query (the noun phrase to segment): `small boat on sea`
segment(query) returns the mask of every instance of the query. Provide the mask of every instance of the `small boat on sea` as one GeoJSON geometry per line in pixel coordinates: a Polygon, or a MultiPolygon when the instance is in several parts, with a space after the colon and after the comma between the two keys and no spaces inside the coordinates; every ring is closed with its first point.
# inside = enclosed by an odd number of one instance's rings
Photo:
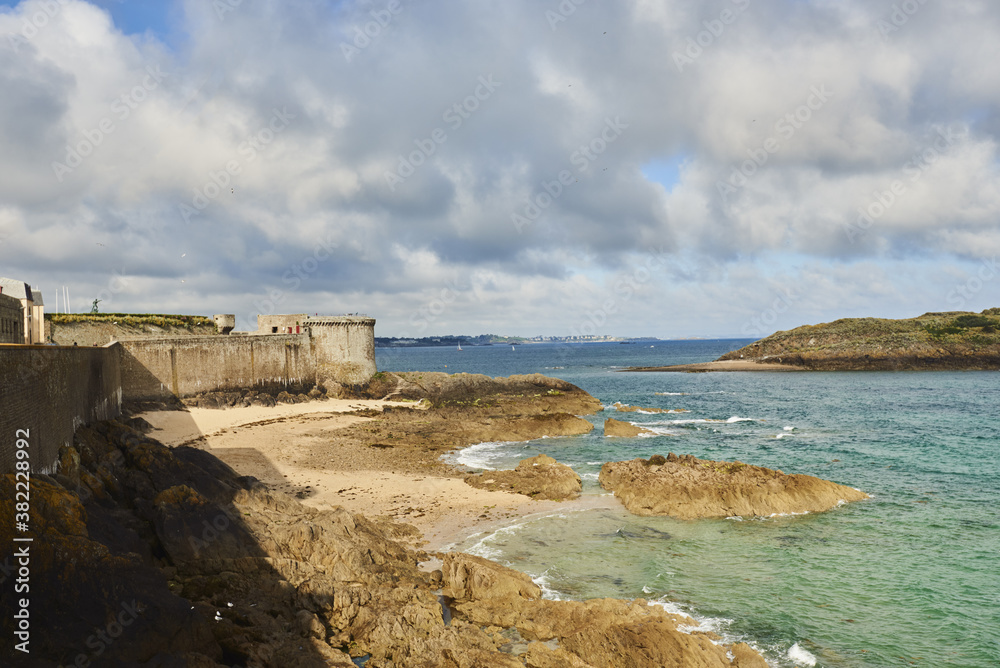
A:
{"type": "Polygon", "coordinates": [[[462,352],[460,351],[464,351],[463,350],[460,343],[459,342],[457,349],[457,351],[462,352]]]}

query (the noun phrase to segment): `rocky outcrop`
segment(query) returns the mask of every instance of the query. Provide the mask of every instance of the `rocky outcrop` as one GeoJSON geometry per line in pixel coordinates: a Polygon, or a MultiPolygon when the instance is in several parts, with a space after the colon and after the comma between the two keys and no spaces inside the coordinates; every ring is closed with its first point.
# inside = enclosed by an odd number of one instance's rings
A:
{"type": "MultiPolygon", "coordinates": [[[[543,437],[576,436],[593,431],[593,424],[578,416],[597,413],[603,404],[580,388],[560,380],[537,375],[491,378],[485,375],[430,373],[398,373],[399,383],[390,399],[415,401],[414,408],[392,407],[370,416],[374,420],[338,431],[338,441],[346,446],[372,445],[382,454],[372,453],[372,460],[380,459],[393,470],[430,472],[452,476],[458,473],[440,458],[444,453],[476,443],[503,441],[527,441],[543,437]]],[[[383,464],[373,460],[369,467],[382,468],[383,464]]]]}
{"type": "Polygon", "coordinates": [[[426,399],[436,406],[487,406],[501,409],[513,400],[518,404],[531,403],[535,405],[537,412],[548,412],[553,410],[578,415],[594,414],[603,408],[599,401],[578,387],[562,380],[537,374],[493,378],[484,375],[459,373],[451,375],[438,372],[423,373],[414,372],[394,374],[400,381],[392,398],[426,399]]]}
{"type": "Polygon", "coordinates": [[[652,435],[656,433],[636,426],[630,423],[609,418],[604,422],[604,435],[607,437],[636,437],[643,434],[648,434],[652,435]]]}
{"type": "Polygon", "coordinates": [[[637,459],[625,462],[608,462],[603,465],[599,477],[602,487],[613,492],[634,515],[666,515],[681,519],[690,519],[737,516],[759,516],[826,511],[843,503],[869,498],[867,494],[856,489],[806,475],[791,474],[737,462],[723,462],[698,459],[691,455],[678,456],[671,453],[666,457],[657,455],[647,460],[637,459]]]}
{"type": "Polygon", "coordinates": [[[525,495],[540,500],[569,500],[577,498],[582,490],[581,478],[569,467],[544,454],[540,454],[534,457],[522,460],[513,471],[491,471],[466,477],[466,483],[476,488],[494,491],[506,491],[525,495]]]}
{"type": "Polygon", "coordinates": [[[215,409],[223,409],[235,407],[264,406],[270,407],[279,404],[303,403],[313,400],[340,396],[336,393],[330,395],[318,386],[302,385],[304,386],[290,386],[285,389],[270,392],[258,390],[252,390],[214,391],[201,393],[181,400],[184,406],[215,409]]]}
{"type": "Polygon", "coordinates": [[[755,361],[767,365],[787,365],[812,370],[897,370],[1000,369],[1000,309],[987,309],[980,314],[961,312],[928,313],[913,319],[892,320],[873,318],[853,318],[776,333],[759,341],[720,357],[719,361],[755,361]]]}
{"type": "MultiPolygon", "coordinates": [[[[678,631],[678,626],[694,622],[689,618],[672,614],[643,600],[596,599],[578,602],[541,600],[538,588],[525,576],[481,558],[460,554],[445,556],[444,577],[446,585],[443,591],[455,613],[469,622],[494,631],[495,642],[525,661],[508,664],[536,668],[576,667],[581,668],[618,668],[622,666],[692,668],[766,668],[764,660],[744,643],[727,647],[713,643],[710,635],[702,633],[687,634],[678,631]],[[729,659],[727,652],[742,658],[729,659]]],[[[475,665],[509,665],[484,663],[475,665]]]]}
{"type": "MultiPolygon", "coordinates": [[[[687,621],[640,600],[545,601],[529,577],[488,560],[464,554],[442,554],[442,568],[428,572],[419,566],[431,557],[409,545],[416,531],[405,525],[373,522],[341,509],[318,511],[236,473],[207,452],[184,447],[170,449],[115,421],[79,429],[74,444],[61,452],[62,471],[54,476],[33,475],[28,523],[31,537],[31,665],[75,664],[145,668],[172,666],[354,666],[352,658],[366,658],[368,668],[522,666],[693,666],[709,668],[745,667],[739,646],[716,646],[706,635],[680,633],[677,626],[687,621]]],[[[26,533],[14,524],[15,479],[0,475],[0,543],[5,546],[4,563],[12,563],[12,537],[26,533]]],[[[13,639],[16,596],[0,597],[0,632],[13,639]]]]}

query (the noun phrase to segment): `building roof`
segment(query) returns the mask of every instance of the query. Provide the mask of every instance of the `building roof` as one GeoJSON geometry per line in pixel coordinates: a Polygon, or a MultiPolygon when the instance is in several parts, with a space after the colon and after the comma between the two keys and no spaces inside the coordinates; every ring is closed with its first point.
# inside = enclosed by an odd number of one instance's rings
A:
{"type": "Polygon", "coordinates": [[[30,286],[25,282],[14,279],[0,277],[0,285],[3,289],[3,293],[22,300],[32,300],[32,292],[30,286]]]}
{"type": "Polygon", "coordinates": [[[31,292],[34,306],[44,306],[44,303],[41,291],[37,289],[32,289],[31,292]]]}

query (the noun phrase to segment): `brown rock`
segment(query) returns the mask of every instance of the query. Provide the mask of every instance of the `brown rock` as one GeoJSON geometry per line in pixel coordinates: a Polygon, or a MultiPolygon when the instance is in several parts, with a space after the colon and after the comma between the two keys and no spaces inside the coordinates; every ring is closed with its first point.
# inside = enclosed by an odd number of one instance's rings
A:
{"type": "Polygon", "coordinates": [[[276,405],[275,399],[267,393],[259,393],[250,400],[250,405],[257,406],[272,407],[276,405]]]}
{"type": "Polygon", "coordinates": [[[465,601],[495,599],[513,599],[536,600],[541,598],[541,590],[527,575],[483,558],[462,553],[448,553],[444,556],[442,570],[445,584],[443,594],[457,601],[465,601]]]}
{"type": "Polygon", "coordinates": [[[326,633],[325,628],[317,615],[308,610],[300,610],[295,617],[303,637],[310,637],[325,641],[326,633]]]}
{"type": "Polygon", "coordinates": [[[597,668],[617,668],[621,666],[656,666],[660,668],[723,668],[732,665],[726,655],[726,649],[713,643],[705,637],[680,633],[671,622],[664,619],[652,619],[639,622],[613,624],[600,631],[582,630],[562,640],[561,645],[597,668]]]}
{"type": "MultiPolygon", "coordinates": [[[[87,638],[94,638],[95,627],[104,628],[108,620],[127,620],[127,641],[104,645],[100,660],[112,664],[150,661],[158,652],[199,652],[217,660],[222,658],[222,651],[212,638],[210,622],[191,608],[190,604],[170,592],[161,573],[135,553],[120,554],[90,536],[88,514],[78,495],[48,481],[46,476],[31,476],[31,499],[29,524],[33,541],[30,545],[30,611],[32,620],[44,620],[44,624],[32,625],[30,655],[42,665],[46,658],[54,660],[86,654],[88,661],[96,661],[94,640],[88,647],[87,638]]],[[[0,541],[6,546],[0,562],[23,544],[13,542],[15,532],[13,505],[15,482],[13,475],[1,475],[0,480],[0,541]]],[[[17,596],[3,596],[0,600],[0,632],[10,638],[14,637],[17,596]]]]}
{"type": "Polygon", "coordinates": [[[527,668],[593,668],[592,664],[587,663],[577,656],[561,648],[553,649],[540,642],[531,642],[525,655],[526,664],[527,668]]]}
{"type": "Polygon", "coordinates": [[[638,459],[626,462],[609,462],[603,465],[599,478],[602,486],[615,494],[630,512],[639,515],[667,515],[681,519],[739,516],[769,516],[773,514],[820,512],[836,507],[839,503],[867,499],[868,495],[855,489],[806,475],[787,475],[780,471],[733,462],[720,462],[696,459],[690,454],[673,461],[668,457],[663,465],[650,467],[648,460],[638,459]]]}
{"type": "Polygon", "coordinates": [[[767,663],[755,650],[745,643],[735,643],[729,648],[734,657],[733,664],[733,668],[769,668],[767,663]]]}
{"type": "Polygon", "coordinates": [[[652,431],[638,427],[628,422],[619,421],[611,418],[605,420],[604,429],[604,435],[608,437],[635,437],[644,434],[655,434],[652,431]]]}
{"type": "Polygon", "coordinates": [[[526,655],[526,665],[544,668],[557,666],[615,668],[622,666],[668,666],[678,668],[735,668],[738,664],[731,663],[726,654],[728,648],[716,645],[704,634],[689,634],[678,631],[678,623],[690,624],[693,620],[668,613],[658,606],[650,606],[644,600],[626,601],[611,599],[596,599],[585,601],[530,601],[508,598],[504,600],[483,600],[457,604],[457,610],[474,623],[516,628],[522,638],[530,641],[526,655]],[[558,639],[558,646],[554,648],[541,643],[558,639]]]}
{"type": "MultiPolygon", "coordinates": [[[[721,650],[676,630],[679,618],[640,600],[546,601],[528,576],[482,558],[461,554],[442,555],[442,569],[428,574],[417,567],[430,556],[409,546],[415,530],[405,525],[371,521],[340,508],[318,510],[239,475],[208,452],[187,447],[169,448],[115,421],[79,429],[74,444],[79,463],[65,450],[67,467],[79,467],[79,477],[32,475],[32,614],[46,622],[32,634],[32,658],[48,665],[77,655],[95,629],[95,620],[113,619],[134,597],[139,613],[120,641],[109,645],[95,664],[211,667],[224,659],[227,664],[294,667],[352,666],[351,657],[366,657],[378,668],[445,666],[453,668],[636,665],[730,666],[721,650]]],[[[424,444],[445,446],[462,438],[503,431],[508,414],[526,434],[569,422],[558,409],[560,398],[546,392],[537,397],[507,397],[488,407],[443,406],[406,421],[407,414],[391,414],[370,422],[424,444]],[[443,439],[438,428],[456,430],[443,439]]],[[[13,476],[0,476],[0,542],[10,546],[14,532],[13,476]]],[[[525,476],[561,466],[541,455],[518,465],[525,476]]],[[[13,598],[1,597],[0,632],[12,634],[13,598]]],[[[540,387],[532,381],[512,388],[540,387]]],[[[399,445],[386,455],[398,456],[399,445]]]]}
{"type": "Polygon", "coordinates": [[[533,403],[542,411],[548,406],[558,406],[558,410],[576,415],[594,414],[602,409],[600,401],[574,385],[562,380],[537,374],[493,378],[483,375],[462,373],[451,375],[439,372],[394,374],[399,378],[396,393],[399,397],[417,400],[427,398],[434,406],[471,404],[477,400],[479,404],[492,403],[503,397],[518,397],[525,403],[533,403]]]}
{"type": "Polygon", "coordinates": [[[582,481],[573,469],[544,454],[540,455],[521,461],[513,471],[491,471],[466,477],[466,483],[479,489],[507,491],[522,494],[536,499],[555,500],[576,499],[582,490],[582,481]]]}

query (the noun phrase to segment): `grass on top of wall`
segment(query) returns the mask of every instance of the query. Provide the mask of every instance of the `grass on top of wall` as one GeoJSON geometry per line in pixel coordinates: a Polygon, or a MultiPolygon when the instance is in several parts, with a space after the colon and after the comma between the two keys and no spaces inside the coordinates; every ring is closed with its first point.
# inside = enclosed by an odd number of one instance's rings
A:
{"type": "Polygon", "coordinates": [[[214,327],[214,321],[208,317],[191,315],[156,314],[114,313],[103,313],[93,314],[88,313],[84,314],[45,314],[45,319],[54,324],[93,323],[116,324],[122,326],[136,326],[153,325],[159,327],[173,327],[190,329],[197,326],[207,326],[214,327]]]}

